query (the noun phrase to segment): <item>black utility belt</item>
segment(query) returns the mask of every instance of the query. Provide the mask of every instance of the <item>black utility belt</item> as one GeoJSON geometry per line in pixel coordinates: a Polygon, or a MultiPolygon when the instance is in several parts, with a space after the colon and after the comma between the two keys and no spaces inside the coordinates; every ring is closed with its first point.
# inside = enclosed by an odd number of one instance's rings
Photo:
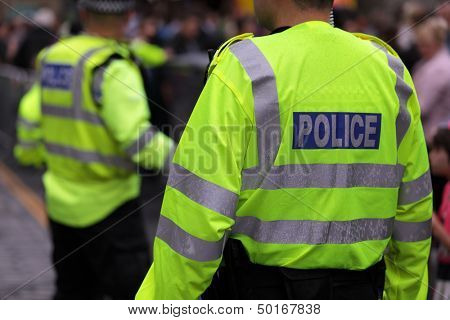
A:
{"type": "Polygon", "coordinates": [[[295,280],[303,280],[328,277],[331,276],[335,279],[343,278],[346,279],[354,277],[359,277],[374,274],[378,274],[385,271],[386,267],[384,258],[374,265],[365,270],[328,269],[296,269],[280,267],[266,266],[252,263],[249,258],[241,242],[230,238],[225,249],[225,261],[235,269],[241,269],[249,271],[253,269],[261,271],[272,272],[277,272],[281,273],[289,278],[295,278],[295,280]]]}

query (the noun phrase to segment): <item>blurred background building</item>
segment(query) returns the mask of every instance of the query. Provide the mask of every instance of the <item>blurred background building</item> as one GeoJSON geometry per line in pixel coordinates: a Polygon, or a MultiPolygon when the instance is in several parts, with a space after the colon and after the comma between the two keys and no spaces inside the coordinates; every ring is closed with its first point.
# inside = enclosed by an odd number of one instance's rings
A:
{"type": "MultiPolygon", "coordinates": [[[[42,203],[43,193],[40,178],[40,171],[19,167],[12,157],[12,149],[15,143],[15,125],[19,101],[34,79],[34,61],[39,52],[62,37],[82,32],[74,0],[0,0],[0,298],[49,298],[52,294],[54,280],[51,269],[39,276],[50,264],[48,235],[45,229],[45,210],[42,203]],[[25,282],[37,278],[22,287],[25,282]]],[[[227,39],[239,33],[251,32],[257,35],[264,35],[269,32],[259,27],[253,15],[252,0],[139,0],[138,13],[126,30],[130,40],[137,39],[156,45],[164,49],[169,60],[165,64],[156,63],[147,65],[151,81],[150,96],[153,122],[177,140],[180,136],[204,83],[205,69],[208,63],[207,50],[216,48],[227,39]]],[[[335,0],[335,26],[351,32],[362,32],[375,35],[386,41],[397,50],[417,82],[417,90],[424,109],[424,121],[428,136],[430,141],[436,128],[450,119],[450,60],[448,50],[450,46],[450,37],[447,26],[450,22],[450,2],[441,0],[335,0]],[[435,21],[420,27],[424,21],[431,18],[435,21]]],[[[160,198],[146,209],[150,227],[159,212],[160,198]]],[[[447,179],[435,179],[435,205],[437,210],[441,201],[441,190],[447,179]]],[[[144,197],[149,198],[163,187],[144,183],[144,197]]]]}

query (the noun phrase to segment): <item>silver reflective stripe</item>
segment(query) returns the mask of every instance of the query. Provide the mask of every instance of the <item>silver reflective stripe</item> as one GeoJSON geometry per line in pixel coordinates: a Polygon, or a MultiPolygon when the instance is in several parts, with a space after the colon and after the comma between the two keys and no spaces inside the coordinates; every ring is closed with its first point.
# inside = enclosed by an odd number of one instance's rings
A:
{"type": "Polygon", "coordinates": [[[278,166],[273,168],[261,185],[259,180],[256,176],[257,173],[255,169],[243,170],[242,191],[249,190],[254,190],[259,188],[267,190],[275,190],[287,188],[350,188],[359,187],[382,188],[399,188],[404,170],[404,166],[398,165],[366,164],[321,164],[303,165],[298,164],[294,165],[278,166]]]}
{"type": "Polygon", "coordinates": [[[245,40],[235,44],[230,47],[231,52],[235,55],[250,78],[252,83],[256,124],[257,130],[258,147],[259,169],[260,175],[256,175],[262,183],[265,175],[274,164],[281,142],[280,112],[279,107],[278,93],[275,74],[271,66],[264,55],[256,45],[250,40],[245,40]]]}
{"type": "Polygon", "coordinates": [[[44,144],[48,153],[51,154],[71,158],[86,164],[93,164],[97,163],[102,165],[116,167],[128,170],[132,170],[136,167],[132,162],[124,158],[116,156],[109,156],[101,154],[94,152],[81,150],[71,147],[49,143],[44,144]]]}
{"type": "Polygon", "coordinates": [[[430,195],[432,192],[432,186],[431,175],[428,170],[426,173],[417,179],[409,182],[402,183],[400,189],[399,194],[399,198],[398,205],[406,205],[414,203],[419,201],[430,195]]]}
{"type": "Polygon", "coordinates": [[[239,196],[232,192],[217,185],[203,179],[179,165],[175,164],[172,164],[168,184],[171,187],[179,191],[193,201],[205,207],[230,218],[235,218],[235,212],[239,196]]]}
{"type": "Polygon", "coordinates": [[[411,116],[407,108],[407,104],[409,99],[413,93],[413,89],[406,83],[404,79],[405,73],[405,67],[402,61],[398,58],[389,53],[386,48],[383,47],[378,44],[373,42],[374,45],[385,53],[387,57],[389,66],[395,73],[397,77],[396,85],[395,89],[399,100],[399,112],[398,116],[396,120],[396,129],[397,146],[399,147],[409,128],[411,123],[411,116]]]}
{"type": "Polygon", "coordinates": [[[22,117],[19,117],[17,121],[17,124],[22,127],[26,128],[28,130],[38,129],[40,126],[39,122],[33,122],[22,117]]]}
{"type": "Polygon", "coordinates": [[[186,258],[200,262],[205,262],[214,261],[221,258],[224,245],[225,237],[223,239],[216,242],[211,242],[203,240],[191,235],[182,229],[169,219],[161,215],[158,227],[157,236],[159,238],[169,245],[174,251],[186,258]]]}
{"type": "Polygon", "coordinates": [[[396,220],[394,224],[394,230],[392,236],[393,240],[404,242],[416,242],[426,240],[430,238],[432,234],[432,221],[430,220],[423,222],[417,222],[413,223],[409,222],[403,222],[396,220]]]}
{"type": "Polygon", "coordinates": [[[84,110],[79,111],[75,113],[73,108],[58,106],[42,105],[42,114],[46,116],[50,116],[54,117],[63,118],[71,120],[78,120],[86,122],[97,125],[103,125],[103,121],[97,114],[88,112],[84,110]]]}
{"type": "Polygon", "coordinates": [[[158,132],[158,130],[155,126],[150,126],[131,146],[126,149],[126,153],[131,157],[132,157],[139,153],[140,150],[145,148],[153,139],[158,132]]]}
{"type": "Polygon", "coordinates": [[[102,87],[104,80],[104,75],[106,71],[106,67],[102,65],[95,73],[93,77],[93,82],[91,92],[92,90],[92,96],[95,102],[99,105],[101,105],[102,97],[102,87]]]}
{"type": "Polygon", "coordinates": [[[36,142],[20,140],[18,144],[19,147],[26,150],[36,149],[40,147],[42,145],[38,142],[36,142]]]}
{"type": "Polygon", "coordinates": [[[392,69],[396,71],[398,65],[402,65],[402,72],[397,74],[397,79],[396,90],[400,103],[400,108],[398,116],[396,122],[397,134],[396,132],[397,142],[397,146],[399,147],[409,128],[411,123],[411,116],[407,108],[407,103],[413,92],[410,86],[403,80],[404,72],[404,68],[403,63],[399,59],[392,56],[393,55],[388,55],[389,59],[389,63],[392,69]]]}
{"type": "MultiPolygon", "coordinates": [[[[85,54],[80,60],[75,68],[73,82],[71,90],[73,94],[73,105],[71,110],[73,111],[73,118],[78,119],[83,119],[83,113],[85,113],[83,106],[83,92],[82,94],[83,86],[83,82],[85,77],[84,73],[85,67],[91,57],[98,52],[108,47],[109,46],[104,46],[92,49],[85,54]]],[[[99,115],[93,113],[99,120],[93,123],[103,123],[99,115]]]]}
{"type": "Polygon", "coordinates": [[[256,241],[261,243],[282,244],[307,244],[311,245],[330,244],[351,244],[366,241],[384,240],[389,239],[392,234],[394,218],[386,219],[365,219],[349,221],[334,221],[330,222],[314,221],[276,221],[264,222],[255,217],[238,217],[231,233],[245,235],[256,241]]]}

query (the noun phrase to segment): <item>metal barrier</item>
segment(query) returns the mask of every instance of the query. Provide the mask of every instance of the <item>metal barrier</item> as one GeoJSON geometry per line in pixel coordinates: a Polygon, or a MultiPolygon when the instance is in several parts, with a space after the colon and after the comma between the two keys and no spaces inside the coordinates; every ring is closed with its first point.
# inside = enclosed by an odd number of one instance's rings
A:
{"type": "Polygon", "coordinates": [[[21,98],[28,89],[29,88],[33,78],[30,73],[9,65],[0,65],[0,148],[0,152],[9,152],[15,139],[16,122],[18,105],[21,98]]]}

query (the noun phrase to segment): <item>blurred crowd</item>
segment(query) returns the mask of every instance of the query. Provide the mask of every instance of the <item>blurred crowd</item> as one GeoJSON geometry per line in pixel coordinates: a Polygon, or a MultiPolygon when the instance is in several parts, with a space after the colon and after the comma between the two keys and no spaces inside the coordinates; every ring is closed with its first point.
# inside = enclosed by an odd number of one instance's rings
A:
{"type": "MultiPolygon", "coordinates": [[[[176,55],[195,52],[207,52],[207,50],[216,48],[227,39],[238,34],[251,33],[260,36],[269,32],[259,27],[252,14],[249,0],[219,1],[196,0],[174,1],[147,1],[141,0],[137,15],[130,24],[127,33],[130,38],[139,38],[164,48],[170,54],[176,55]]],[[[400,1],[397,10],[388,12],[376,7],[368,12],[364,12],[354,5],[357,1],[336,0],[335,19],[336,26],[351,32],[361,32],[375,35],[386,41],[398,52],[409,69],[413,70],[420,67],[424,60],[431,60],[436,52],[438,48],[445,45],[450,48],[450,37],[446,26],[450,21],[450,6],[446,0],[437,8],[429,5],[429,1],[400,1]],[[426,20],[430,23],[422,23],[426,20]]],[[[32,68],[34,58],[39,51],[61,37],[82,32],[82,28],[77,17],[73,13],[62,21],[60,13],[44,7],[30,14],[21,16],[16,12],[8,17],[0,20],[0,62],[13,64],[23,68],[32,68]]],[[[446,60],[441,57],[442,63],[446,60]]]]}
{"type": "MultiPolygon", "coordinates": [[[[400,1],[397,10],[391,11],[381,8],[368,12],[358,9],[353,1],[337,1],[345,5],[337,5],[334,14],[335,26],[351,32],[362,32],[377,36],[388,42],[399,54],[411,73],[415,83],[422,110],[422,117],[426,138],[430,148],[434,147],[432,155],[435,195],[435,209],[438,214],[445,215],[449,210],[450,187],[447,183],[450,174],[449,164],[450,152],[449,142],[450,100],[450,18],[450,1],[443,1],[437,5],[430,6],[430,1],[400,1]]],[[[167,1],[142,1],[138,12],[126,30],[128,37],[150,43],[163,48],[169,59],[176,59],[179,55],[192,54],[206,55],[209,49],[217,48],[227,39],[241,33],[253,33],[258,36],[270,32],[259,27],[251,12],[250,1],[203,1],[197,0],[167,1]]],[[[49,8],[41,8],[26,17],[17,15],[0,20],[0,64],[6,64],[29,70],[33,69],[35,59],[38,53],[61,37],[82,32],[82,28],[75,14],[62,20],[60,14],[49,8]]],[[[444,229],[444,236],[438,238],[447,248],[447,260],[439,259],[450,265],[450,233],[446,238],[444,229]]],[[[438,275],[450,281],[450,266],[445,273],[438,275]]],[[[435,219],[439,221],[450,218],[442,216],[435,219]]]]}
{"type": "MultiPolygon", "coordinates": [[[[136,15],[126,31],[130,40],[137,38],[159,46],[165,49],[170,56],[188,53],[205,53],[209,49],[216,48],[228,38],[237,34],[249,32],[259,35],[266,33],[257,24],[250,11],[245,5],[241,5],[236,8],[231,5],[232,1],[227,2],[223,1],[200,1],[151,1],[147,2],[142,0],[136,15]]],[[[0,20],[0,62],[11,64],[23,68],[32,69],[35,57],[41,49],[55,42],[57,38],[80,33],[82,29],[78,17],[74,16],[61,21],[59,14],[50,8],[41,8],[33,13],[25,15],[20,15],[16,12],[12,12],[12,16],[0,20]]]]}

